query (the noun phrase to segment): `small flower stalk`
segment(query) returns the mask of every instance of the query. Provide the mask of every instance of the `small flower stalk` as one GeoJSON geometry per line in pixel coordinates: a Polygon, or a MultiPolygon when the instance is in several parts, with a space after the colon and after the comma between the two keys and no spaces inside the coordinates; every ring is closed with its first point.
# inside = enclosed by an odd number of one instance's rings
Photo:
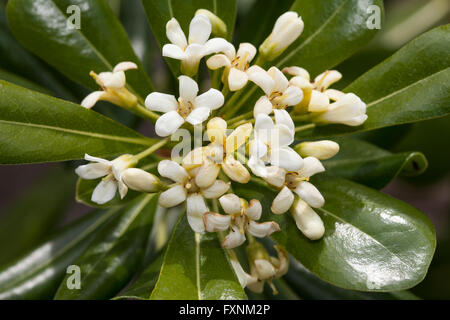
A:
{"type": "MultiPolygon", "coordinates": [[[[152,92],[145,99],[145,108],[138,103],[144,97],[137,97],[127,88],[125,72],[138,68],[133,62],[121,62],[110,72],[90,73],[102,90],[91,93],[83,100],[82,106],[90,110],[99,100],[108,101],[154,121],[156,136],[165,137],[137,155],[125,154],[111,160],[85,155],[88,164],[80,165],[74,172],[83,180],[99,180],[91,196],[92,202],[105,206],[117,196],[125,198],[129,189],[144,193],[158,193],[159,219],[168,211],[184,211],[193,233],[216,232],[242,287],[261,293],[266,282],[276,291],[272,281],[288,273],[289,257],[285,247],[275,246],[277,257],[270,256],[259,240],[283,231],[280,227],[293,222],[308,241],[318,241],[327,234],[321,217],[326,200],[311,178],[325,171],[322,161],[334,157],[339,151],[339,144],[330,140],[304,141],[301,131],[325,125],[360,126],[368,119],[365,103],[355,93],[346,93],[331,88],[343,75],[335,70],[327,70],[311,80],[309,72],[300,66],[289,66],[281,70],[268,64],[279,57],[302,34],[304,23],[297,12],[287,12],[279,17],[271,33],[258,49],[250,43],[241,43],[237,49],[223,37],[228,35],[226,24],[209,10],[199,9],[191,21],[187,38],[176,18],[172,18],[165,26],[169,42],[163,46],[162,55],[180,61],[179,94],[152,92]],[[201,137],[187,142],[191,148],[179,157],[170,157],[166,149],[177,130],[185,128],[189,131],[204,130],[201,137]],[[204,84],[201,73],[197,76],[199,65],[204,57],[209,70],[214,70],[212,87],[223,86],[222,91],[212,88],[200,94],[199,83],[204,84]],[[246,250],[250,271],[246,272],[232,250],[248,242],[246,250]],[[244,89],[250,80],[261,95],[254,105],[245,105],[248,100],[244,89]],[[247,185],[248,189],[262,195],[244,199],[239,185],[247,185]],[[293,221],[289,218],[278,224],[283,214],[291,214],[293,221]],[[151,163],[149,167],[143,166],[144,157],[151,163]],[[157,169],[157,173],[150,173],[150,167],[157,169]],[[211,34],[217,37],[210,39],[211,34]]],[[[169,235],[164,230],[157,246],[162,247],[169,235]]]]}

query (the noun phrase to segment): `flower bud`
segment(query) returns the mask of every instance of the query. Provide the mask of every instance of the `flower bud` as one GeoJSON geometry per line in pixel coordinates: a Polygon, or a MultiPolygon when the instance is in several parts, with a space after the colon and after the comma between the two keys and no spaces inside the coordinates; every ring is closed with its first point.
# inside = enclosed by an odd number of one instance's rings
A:
{"type": "Polygon", "coordinates": [[[135,168],[130,168],[125,170],[122,174],[122,180],[130,189],[146,193],[153,193],[159,191],[160,187],[160,181],[156,176],[141,169],[135,168]]]}
{"type": "Polygon", "coordinates": [[[314,157],[320,160],[324,160],[329,159],[336,155],[339,151],[339,144],[333,141],[327,140],[321,140],[323,141],[308,142],[304,142],[297,145],[294,149],[303,157],[310,157],[308,156],[314,157]]]}
{"type": "Polygon", "coordinates": [[[304,201],[297,197],[291,209],[291,212],[294,219],[298,228],[305,236],[311,240],[317,240],[321,238],[324,234],[325,230],[323,222],[318,214],[304,201]]]}
{"type": "Polygon", "coordinates": [[[301,18],[296,12],[290,11],[280,16],[277,20],[273,29],[272,33],[270,35],[259,48],[260,53],[266,60],[271,61],[278,57],[289,46],[299,37],[303,30],[304,24],[301,18]]]}
{"type": "Polygon", "coordinates": [[[343,96],[337,101],[331,104],[326,112],[321,115],[317,118],[317,122],[328,123],[335,123],[344,124],[350,126],[358,126],[362,124],[366,121],[368,117],[366,114],[366,105],[359,97],[352,93],[348,93],[343,96]]]}
{"type": "Polygon", "coordinates": [[[223,20],[222,20],[217,16],[210,11],[205,9],[200,9],[196,11],[195,15],[201,14],[207,16],[211,24],[212,28],[212,34],[216,36],[217,37],[225,38],[227,35],[227,27],[223,20]]]}

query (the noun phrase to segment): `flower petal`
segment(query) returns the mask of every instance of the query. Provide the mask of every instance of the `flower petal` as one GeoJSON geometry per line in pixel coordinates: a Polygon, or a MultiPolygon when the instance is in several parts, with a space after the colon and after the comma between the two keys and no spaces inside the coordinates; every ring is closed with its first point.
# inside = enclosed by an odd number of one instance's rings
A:
{"type": "Polygon", "coordinates": [[[246,239],[244,234],[242,234],[237,226],[232,226],[232,229],[227,236],[223,239],[222,243],[222,247],[229,249],[235,248],[239,246],[244,243],[246,239]]]}
{"type": "Polygon", "coordinates": [[[206,232],[212,232],[225,231],[230,227],[231,217],[230,215],[223,215],[211,212],[207,213],[203,215],[203,220],[206,232]]]}
{"type": "Polygon", "coordinates": [[[292,215],[294,219],[299,230],[301,230],[304,235],[311,240],[317,240],[321,238],[324,234],[325,230],[323,222],[319,215],[304,201],[300,199],[298,199],[291,210],[292,215]]]}
{"type": "Polygon", "coordinates": [[[195,182],[199,188],[205,189],[213,185],[214,181],[215,182],[220,171],[220,165],[217,164],[209,160],[205,160],[203,164],[200,168],[195,178],[195,182]]]}
{"type": "Polygon", "coordinates": [[[146,99],[145,101],[145,105],[149,110],[166,113],[168,112],[177,110],[178,106],[178,103],[175,97],[172,95],[156,92],[152,92],[154,93],[149,94],[146,99]]]}
{"type": "Polygon", "coordinates": [[[257,157],[253,155],[251,155],[249,160],[248,163],[249,168],[251,169],[252,173],[259,177],[266,177],[267,175],[267,170],[264,161],[257,157]]]}
{"type": "Polygon", "coordinates": [[[223,119],[219,117],[215,117],[207,122],[207,133],[209,140],[213,143],[220,145],[224,145],[226,142],[226,138],[227,122],[223,119]]]}
{"type": "Polygon", "coordinates": [[[294,191],[301,199],[308,203],[311,207],[316,208],[320,208],[324,205],[325,201],[325,200],[318,189],[312,184],[310,182],[304,181],[300,181],[297,185],[294,191]]]}
{"type": "Polygon", "coordinates": [[[274,90],[275,86],[275,82],[273,78],[266,72],[265,71],[263,72],[247,72],[248,77],[249,75],[249,80],[253,82],[263,90],[267,96],[270,96],[271,94],[274,90]]]}
{"type": "Polygon", "coordinates": [[[107,175],[112,172],[111,171],[111,165],[106,163],[92,163],[88,164],[77,167],[75,171],[78,176],[83,179],[87,180],[91,180],[99,178],[107,175]]]}
{"type": "Polygon", "coordinates": [[[312,90],[310,100],[308,107],[308,111],[313,112],[320,112],[328,110],[328,108],[330,104],[328,95],[316,90],[312,90]]]}
{"type": "Polygon", "coordinates": [[[120,72],[115,72],[109,77],[104,81],[104,86],[108,88],[112,88],[119,89],[125,86],[126,82],[126,79],[124,71],[118,71],[120,72]]]}
{"type": "Polygon", "coordinates": [[[294,135],[295,127],[294,123],[289,113],[285,110],[279,109],[275,109],[274,112],[276,124],[280,124],[284,125],[292,131],[294,135]]]}
{"type": "Polygon", "coordinates": [[[247,63],[251,62],[254,58],[257,52],[257,50],[255,46],[253,44],[249,43],[241,43],[239,46],[238,52],[237,53],[237,57],[244,58],[242,57],[246,56],[246,61],[247,63]]]}
{"type": "Polygon", "coordinates": [[[85,97],[81,103],[81,106],[88,109],[92,108],[94,105],[106,95],[108,95],[103,91],[96,91],[89,94],[89,95],[85,97]]]}
{"type": "Polygon", "coordinates": [[[267,169],[267,175],[264,179],[266,182],[275,187],[280,188],[284,185],[285,181],[286,174],[286,170],[283,169],[276,166],[269,166],[271,167],[266,167],[267,169]]]}
{"type": "Polygon", "coordinates": [[[316,77],[314,81],[316,86],[319,91],[323,91],[333,84],[337,82],[342,78],[342,74],[339,72],[335,70],[328,70],[321,74],[316,77]]]}
{"type": "Polygon", "coordinates": [[[167,57],[179,60],[184,60],[188,57],[187,56],[184,50],[178,46],[173,44],[165,44],[162,49],[162,55],[165,57],[167,57]]]}
{"type": "Polygon", "coordinates": [[[236,52],[234,46],[226,40],[222,38],[215,38],[208,40],[204,45],[204,51],[205,51],[204,55],[208,55],[221,52],[225,54],[228,58],[230,60],[234,59],[236,52]]]}
{"type": "Polygon", "coordinates": [[[299,177],[306,178],[308,178],[318,173],[326,171],[325,170],[325,169],[321,162],[316,158],[314,157],[307,157],[303,159],[303,166],[298,172],[299,177]]]}
{"type": "Polygon", "coordinates": [[[185,201],[187,196],[187,193],[185,189],[182,185],[178,184],[161,193],[159,198],[158,203],[161,207],[168,208],[170,208],[178,205],[185,201]]]}
{"type": "Polygon", "coordinates": [[[169,112],[164,114],[157,119],[155,126],[155,131],[157,135],[161,137],[165,137],[169,136],[178,130],[178,128],[186,121],[175,111],[171,111],[169,112]]]}
{"type": "Polygon", "coordinates": [[[302,101],[304,96],[303,92],[299,87],[292,85],[291,85],[283,92],[283,96],[285,96],[282,101],[286,106],[293,106],[298,104],[302,101]]]}
{"type": "Polygon", "coordinates": [[[267,96],[263,96],[259,98],[255,104],[253,114],[255,119],[260,114],[264,114],[268,115],[272,112],[273,108],[272,102],[271,102],[267,96]]]}
{"type": "Polygon", "coordinates": [[[225,55],[223,54],[216,54],[208,59],[207,61],[207,65],[209,69],[214,70],[221,69],[219,68],[226,67],[230,67],[231,65],[230,59],[225,55]]]}
{"type": "Polygon", "coordinates": [[[211,35],[212,27],[210,21],[206,16],[202,14],[198,14],[191,20],[189,28],[189,44],[194,44],[192,43],[204,45],[211,35]]]}
{"type": "Polygon", "coordinates": [[[305,69],[300,67],[294,66],[290,66],[292,67],[286,67],[282,69],[282,72],[293,76],[300,76],[305,79],[309,81],[310,80],[310,76],[308,71],[305,69]]]}
{"type": "Polygon", "coordinates": [[[255,199],[253,199],[249,202],[249,206],[245,209],[245,214],[252,220],[259,220],[261,216],[262,212],[262,207],[260,201],[255,199]]]}
{"type": "Polygon", "coordinates": [[[118,182],[118,187],[120,198],[123,199],[126,195],[128,192],[128,186],[120,180],[118,182]]]}
{"type": "Polygon", "coordinates": [[[158,163],[158,167],[157,169],[160,175],[164,177],[168,178],[175,182],[180,183],[184,182],[188,177],[188,174],[186,170],[176,162],[169,160],[163,160],[158,163]]]}
{"type": "Polygon", "coordinates": [[[297,171],[302,168],[303,164],[303,160],[298,153],[289,147],[285,146],[272,151],[270,160],[272,165],[278,166],[287,170],[288,171],[297,171]]]}
{"type": "Polygon", "coordinates": [[[197,194],[192,194],[187,197],[187,204],[186,211],[188,222],[194,232],[201,233],[205,232],[205,225],[203,219],[203,215],[209,211],[202,196],[197,194]]]}
{"type": "Polygon", "coordinates": [[[191,170],[198,167],[202,165],[206,155],[204,149],[207,147],[199,147],[192,150],[183,158],[182,162],[182,166],[187,170],[191,170]]]}
{"type": "Polygon", "coordinates": [[[275,127],[273,121],[268,115],[264,114],[258,114],[256,118],[255,125],[255,134],[257,139],[262,141],[262,142],[266,143],[270,141],[270,137],[273,133],[275,127]]]}
{"type": "Polygon", "coordinates": [[[274,214],[282,214],[288,211],[294,202],[294,195],[289,188],[285,186],[278,194],[275,198],[272,203],[271,209],[274,214]]]}
{"type": "Polygon", "coordinates": [[[97,162],[111,165],[112,161],[107,160],[102,158],[91,156],[89,154],[85,154],[84,159],[91,162],[97,162]]]}
{"type": "Polygon", "coordinates": [[[194,102],[199,90],[197,82],[195,81],[191,78],[187,76],[181,76],[177,79],[179,79],[179,94],[182,99],[186,102],[194,102]]]}
{"type": "Polygon", "coordinates": [[[280,229],[279,225],[275,222],[271,221],[271,222],[258,223],[254,221],[250,221],[248,227],[248,232],[254,236],[260,238],[268,237],[269,236],[273,233],[279,231],[280,229]]]}
{"type": "Polygon", "coordinates": [[[202,195],[207,199],[217,199],[228,191],[230,187],[230,183],[225,182],[221,180],[217,180],[209,187],[201,190],[202,195]]]}
{"type": "Polygon", "coordinates": [[[233,194],[227,194],[219,198],[219,201],[225,213],[229,214],[233,214],[240,213],[242,209],[242,207],[240,199],[237,195],[233,194]]]}
{"type": "Polygon", "coordinates": [[[237,127],[226,139],[226,153],[232,153],[238,149],[243,145],[244,145],[251,134],[253,129],[253,127],[251,123],[247,123],[237,127]]]}
{"type": "Polygon", "coordinates": [[[206,107],[198,107],[200,108],[196,108],[186,117],[186,121],[194,126],[203,123],[209,116],[212,110],[206,107]]]}
{"type": "Polygon", "coordinates": [[[195,98],[194,107],[197,108],[202,108],[204,107],[213,110],[215,110],[223,106],[224,102],[224,98],[223,94],[219,91],[213,88],[195,98]]]}
{"type": "Polygon", "coordinates": [[[246,72],[239,70],[236,68],[231,68],[228,77],[228,83],[230,91],[236,91],[242,89],[247,83],[249,79],[249,78],[246,72]]]}
{"type": "Polygon", "coordinates": [[[122,62],[116,65],[113,70],[114,74],[116,72],[125,71],[133,69],[138,69],[138,67],[134,62],[126,61],[124,62],[122,62]]]}
{"type": "Polygon", "coordinates": [[[187,45],[187,40],[185,35],[178,21],[174,18],[172,18],[166,25],[166,34],[171,43],[177,46],[182,49],[184,49],[187,45]]]}
{"type": "Polygon", "coordinates": [[[117,181],[114,180],[114,178],[109,178],[104,180],[103,180],[97,185],[92,194],[91,201],[100,205],[104,204],[112,200],[114,197],[117,190],[117,181]]]}
{"type": "Polygon", "coordinates": [[[222,164],[222,168],[226,175],[232,180],[244,184],[249,182],[250,178],[250,174],[246,168],[242,163],[235,159],[233,155],[231,154],[227,154],[225,160],[222,164]]]}
{"type": "Polygon", "coordinates": [[[263,280],[269,279],[273,278],[276,273],[276,271],[274,267],[268,260],[264,259],[255,259],[254,262],[255,268],[258,275],[258,279],[263,280]]]}
{"type": "Polygon", "coordinates": [[[289,82],[285,75],[276,67],[271,67],[267,72],[272,78],[274,81],[275,85],[272,91],[274,91],[284,93],[288,87],[289,83],[289,82]]]}

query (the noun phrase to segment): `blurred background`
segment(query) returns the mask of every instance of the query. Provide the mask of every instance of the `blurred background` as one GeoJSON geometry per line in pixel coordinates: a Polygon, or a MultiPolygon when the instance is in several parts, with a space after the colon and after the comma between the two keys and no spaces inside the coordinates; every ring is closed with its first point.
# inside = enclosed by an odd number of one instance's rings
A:
{"type": "MultiPolygon", "coordinates": [[[[450,117],[443,118],[365,133],[357,136],[393,152],[406,151],[419,151],[425,154],[429,162],[428,170],[420,176],[410,179],[399,177],[385,188],[384,192],[411,204],[425,213],[432,221],[436,229],[438,242],[437,249],[428,274],[422,283],[410,291],[425,299],[450,299],[450,117]]],[[[92,210],[74,201],[76,178],[73,169],[77,162],[61,164],[45,164],[14,166],[0,166],[0,264],[10,260],[42,241],[58,227],[67,224],[92,210]],[[20,237],[16,227],[13,235],[10,231],[10,225],[20,225],[20,237]]],[[[371,42],[357,54],[335,68],[345,75],[337,87],[343,88],[363,73],[389,56],[412,39],[436,26],[450,22],[450,0],[385,0],[385,19],[382,28],[371,42]]],[[[5,0],[0,0],[0,78],[36,90],[79,103],[87,93],[85,89],[67,79],[38,58],[24,50],[9,32],[5,15],[5,0]]],[[[167,75],[167,67],[160,55],[159,49],[152,35],[139,0],[109,0],[110,5],[122,21],[136,51],[150,75],[157,90],[167,90],[175,85],[167,75]],[[135,1],[135,6],[124,5],[135,1]]],[[[236,26],[235,43],[257,38],[256,46],[269,34],[273,24],[269,23],[254,30],[255,21],[273,21],[292,4],[293,0],[271,1],[273,7],[268,7],[264,0],[238,0],[238,14],[236,26]]],[[[143,134],[152,135],[153,130],[147,123],[140,123],[133,115],[103,103],[97,110],[129,126],[139,129],[143,134]]]]}

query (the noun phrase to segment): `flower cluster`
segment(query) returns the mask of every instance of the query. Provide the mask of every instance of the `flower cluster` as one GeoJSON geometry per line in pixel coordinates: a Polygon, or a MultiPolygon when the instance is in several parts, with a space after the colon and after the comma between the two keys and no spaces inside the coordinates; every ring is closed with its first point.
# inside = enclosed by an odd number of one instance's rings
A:
{"type": "Polygon", "coordinates": [[[153,92],[146,97],[144,106],[140,105],[137,98],[127,89],[124,71],[138,68],[133,62],[120,62],[112,72],[90,73],[102,89],[89,95],[81,104],[87,108],[93,107],[98,100],[105,100],[127,109],[142,109],[156,116],[155,131],[157,135],[166,139],[137,155],[123,155],[111,161],[85,155],[91,163],[77,168],[76,173],[83,179],[102,179],[92,194],[92,202],[105,204],[114,198],[118,189],[121,198],[125,197],[128,189],[149,193],[159,192],[159,206],[170,209],[185,203],[188,222],[195,233],[218,232],[223,246],[230,254],[230,260],[242,285],[257,292],[261,291],[265,283],[286,273],[288,266],[288,255],[282,247],[276,247],[278,258],[271,257],[255,238],[263,238],[280,231],[280,225],[270,220],[271,214],[278,215],[290,212],[299,230],[310,240],[319,240],[325,233],[324,223],[313,208],[321,208],[326,202],[319,190],[309,181],[312,176],[326,170],[321,162],[334,156],[339,150],[339,145],[332,141],[306,141],[293,145],[302,130],[329,124],[356,126],[363,124],[367,117],[365,103],[353,93],[346,93],[329,88],[343,77],[338,71],[329,70],[319,75],[312,82],[308,71],[298,66],[290,66],[283,69],[266,65],[281,55],[302,34],[304,23],[295,11],[284,13],[276,22],[272,32],[258,49],[249,43],[241,43],[237,49],[223,37],[210,38],[211,34],[225,36],[227,27],[222,20],[207,10],[201,9],[190,22],[188,39],[176,19],[172,18],[166,25],[167,37],[171,43],[162,46],[163,56],[180,61],[179,91],[178,98],[170,94],[153,92]],[[189,129],[206,129],[207,143],[201,144],[179,159],[163,159],[157,165],[159,177],[136,167],[140,161],[167,144],[171,136],[182,127],[189,129]],[[258,199],[244,199],[233,193],[233,184],[247,184],[252,180],[276,191],[270,208],[263,208],[258,199]],[[208,68],[218,83],[211,82],[214,87],[201,94],[196,79],[200,62],[205,56],[208,68]],[[261,96],[252,107],[239,105],[241,96],[250,82],[260,89],[261,96]],[[241,245],[248,240],[247,254],[249,259],[250,274],[246,273],[231,251],[241,245]],[[234,115],[241,107],[246,110],[238,116],[234,115]]]}

